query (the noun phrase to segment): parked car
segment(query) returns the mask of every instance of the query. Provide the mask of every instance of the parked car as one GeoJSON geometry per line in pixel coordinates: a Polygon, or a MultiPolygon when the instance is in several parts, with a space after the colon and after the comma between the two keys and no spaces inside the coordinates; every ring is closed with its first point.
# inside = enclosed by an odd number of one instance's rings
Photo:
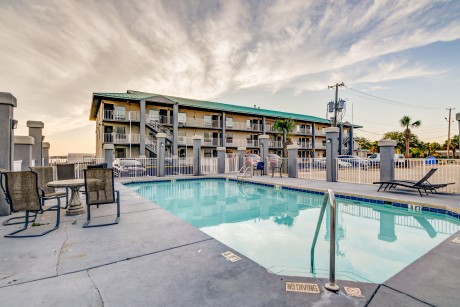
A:
{"type": "Polygon", "coordinates": [[[246,167],[251,166],[255,167],[253,166],[257,165],[257,163],[261,161],[261,157],[259,155],[255,154],[245,154],[244,157],[244,162],[246,167]]]}
{"type": "Polygon", "coordinates": [[[429,165],[435,164],[439,164],[439,162],[437,158],[433,156],[427,156],[429,157],[425,158],[425,164],[431,164],[429,165]]]}
{"type": "MultiPolygon", "coordinates": [[[[368,157],[369,164],[372,166],[380,166],[380,153],[376,153],[371,155],[368,157]]],[[[395,163],[395,166],[402,167],[404,167],[406,162],[404,155],[400,154],[394,154],[394,158],[393,159],[395,163]]]]}
{"type": "Polygon", "coordinates": [[[368,160],[361,158],[357,156],[349,155],[340,155],[338,156],[339,164],[340,167],[340,161],[347,163],[350,163],[352,167],[359,167],[365,169],[367,169],[368,168],[370,163],[369,162],[368,160]]]}
{"type": "Polygon", "coordinates": [[[146,168],[138,161],[134,159],[115,159],[113,163],[113,167],[115,176],[118,177],[129,177],[146,176],[146,168]]]}
{"type": "MultiPolygon", "coordinates": [[[[326,158],[317,158],[312,161],[312,164],[313,162],[312,168],[326,168],[326,158]]],[[[343,161],[339,159],[338,162],[339,169],[340,168],[347,168],[352,167],[352,164],[346,161],[343,161]]]]}

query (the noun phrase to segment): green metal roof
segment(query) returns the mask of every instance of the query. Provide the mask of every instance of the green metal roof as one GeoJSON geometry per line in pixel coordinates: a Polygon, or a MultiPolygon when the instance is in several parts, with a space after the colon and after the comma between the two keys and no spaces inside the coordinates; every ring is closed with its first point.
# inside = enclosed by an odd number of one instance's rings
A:
{"type": "Polygon", "coordinates": [[[125,100],[138,100],[145,99],[150,100],[148,98],[161,97],[168,99],[173,103],[177,103],[182,106],[205,109],[223,111],[231,113],[237,113],[255,115],[276,118],[278,117],[283,118],[290,118],[301,121],[321,123],[330,124],[330,121],[324,118],[300,114],[279,111],[266,109],[262,109],[249,107],[216,102],[171,96],[128,90],[127,93],[93,93],[93,104],[91,110],[90,119],[96,120],[96,118],[98,107],[94,103],[100,103],[95,101],[95,98],[109,98],[125,100]]]}
{"type": "Polygon", "coordinates": [[[142,99],[150,100],[150,97],[153,101],[155,97],[162,97],[169,100],[173,103],[177,103],[182,106],[196,108],[206,109],[216,111],[222,111],[232,113],[237,113],[254,115],[265,116],[275,118],[279,117],[284,118],[290,118],[301,121],[330,124],[329,120],[324,118],[301,114],[285,112],[273,110],[254,108],[224,103],[203,100],[199,100],[179,97],[150,93],[129,90],[125,93],[93,93],[93,99],[91,109],[90,119],[95,120],[97,115],[97,111],[99,107],[100,99],[109,98],[121,100],[127,100],[138,101],[142,99]]]}

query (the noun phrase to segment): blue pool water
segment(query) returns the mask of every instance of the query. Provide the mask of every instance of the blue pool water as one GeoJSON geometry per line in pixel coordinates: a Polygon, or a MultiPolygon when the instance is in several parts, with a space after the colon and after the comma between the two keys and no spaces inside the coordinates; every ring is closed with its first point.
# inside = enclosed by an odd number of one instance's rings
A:
{"type": "MultiPolygon", "coordinates": [[[[217,180],[182,180],[174,182],[144,183],[128,184],[130,188],[247,257],[258,263],[274,273],[283,275],[327,277],[329,265],[329,221],[327,212],[320,231],[315,251],[315,273],[310,273],[310,250],[322,202],[324,196],[251,184],[239,184],[233,181],[217,180]]],[[[416,212],[406,209],[349,200],[337,199],[338,211],[337,223],[336,272],[337,279],[344,279],[382,283],[460,229],[459,222],[444,215],[422,212],[416,212]]]]}

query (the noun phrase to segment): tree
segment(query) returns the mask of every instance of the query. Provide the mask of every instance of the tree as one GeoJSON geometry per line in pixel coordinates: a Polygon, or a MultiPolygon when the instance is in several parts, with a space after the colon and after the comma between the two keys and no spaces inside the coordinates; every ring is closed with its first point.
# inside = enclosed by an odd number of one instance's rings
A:
{"type": "Polygon", "coordinates": [[[404,132],[405,142],[405,157],[408,158],[410,157],[410,146],[409,141],[410,143],[411,132],[410,128],[412,127],[413,128],[418,127],[421,125],[421,121],[419,120],[412,122],[412,120],[408,115],[404,116],[400,119],[400,125],[405,128],[403,134],[404,132]]]}
{"type": "Polygon", "coordinates": [[[295,123],[293,119],[289,118],[285,119],[277,119],[274,124],[273,127],[278,132],[282,133],[283,153],[283,157],[287,157],[287,147],[288,143],[289,135],[293,130],[295,126],[295,123]]]}
{"type": "MultiPolygon", "coordinates": [[[[454,135],[451,139],[450,145],[450,149],[452,152],[452,157],[456,158],[455,157],[455,152],[459,147],[459,139],[457,135],[454,135]]],[[[447,149],[447,145],[448,141],[446,140],[443,145],[443,149],[447,149]]],[[[450,156],[449,153],[446,153],[448,158],[450,156]]]]}
{"type": "Polygon", "coordinates": [[[405,145],[405,141],[404,134],[401,132],[388,132],[384,134],[383,139],[387,139],[394,140],[397,142],[396,148],[399,153],[403,153],[404,151],[405,145]]]}

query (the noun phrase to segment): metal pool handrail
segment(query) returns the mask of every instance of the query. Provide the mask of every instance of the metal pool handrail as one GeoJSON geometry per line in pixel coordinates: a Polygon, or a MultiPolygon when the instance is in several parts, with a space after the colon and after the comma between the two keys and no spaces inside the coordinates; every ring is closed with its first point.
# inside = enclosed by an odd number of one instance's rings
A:
{"type": "Polygon", "coordinates": [[[329,282],[325,286],[325,288],[331,291],[338,291],[340,287],[335,284],[335,272],[336,236],[336,203],[335,196],[333,190],[329,189],[324,196],[324,198],[317,224],[314,237],[311,248],[311,273],[314,273],[314,253],[317,240],[322,221],[328,200],[329,200],[331,210],[330,211],[330,259],[329,282]]]}

